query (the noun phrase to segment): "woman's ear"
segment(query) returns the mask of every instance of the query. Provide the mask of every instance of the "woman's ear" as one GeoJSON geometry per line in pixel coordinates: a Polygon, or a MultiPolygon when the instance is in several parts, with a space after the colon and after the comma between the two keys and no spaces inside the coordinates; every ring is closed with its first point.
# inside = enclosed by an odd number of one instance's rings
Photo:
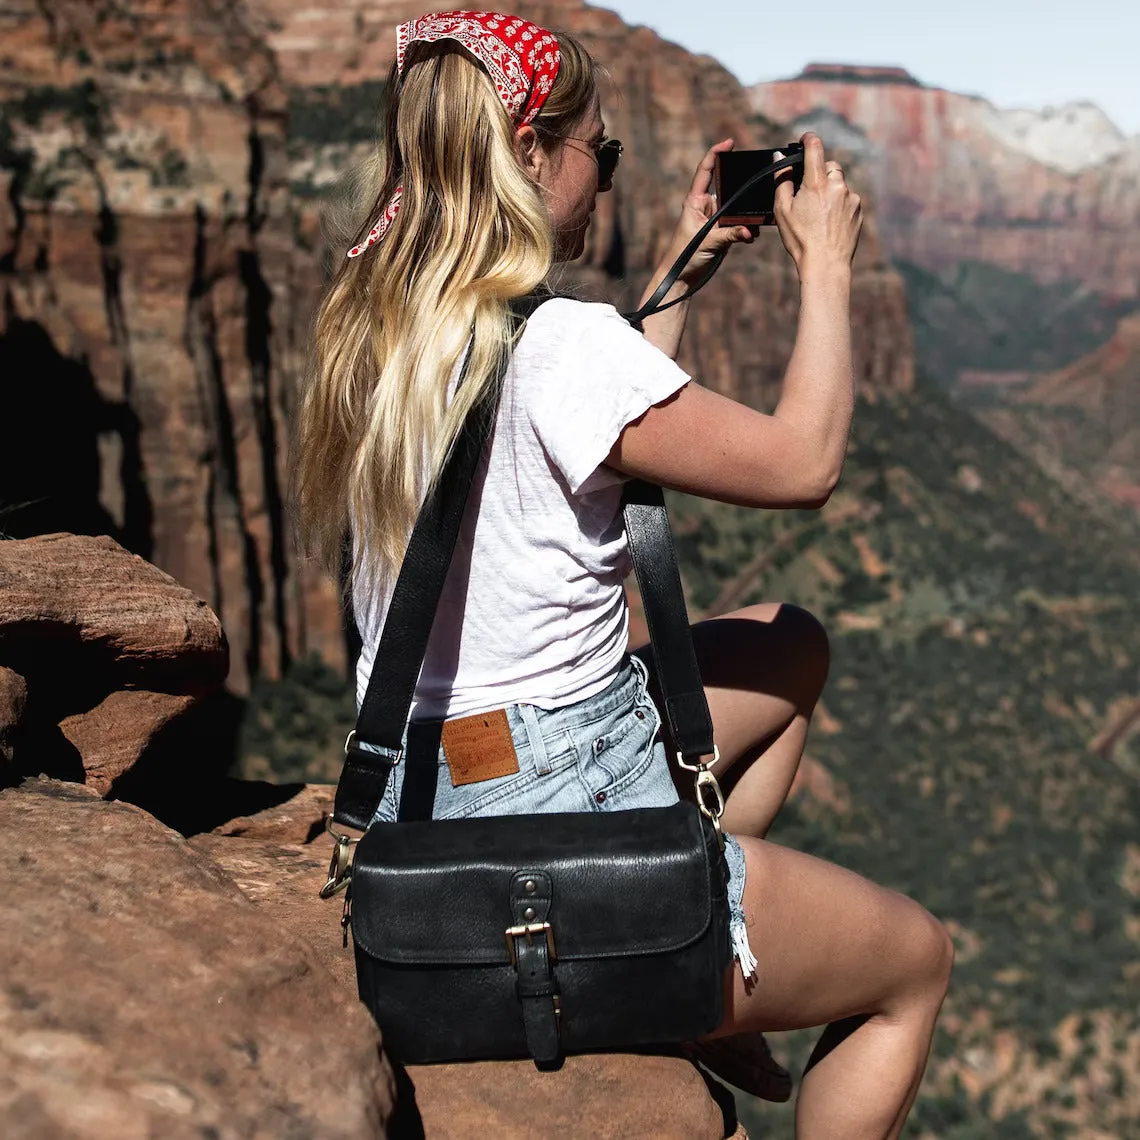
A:
{"type": "Polygon", "coordinates": [[[515,139],[516,150],[520,163],[535,181],[540,181],[540,176],[543,165],[543,150],[536,131],[533,126],[525,125],[516,130],[515,139]]]}

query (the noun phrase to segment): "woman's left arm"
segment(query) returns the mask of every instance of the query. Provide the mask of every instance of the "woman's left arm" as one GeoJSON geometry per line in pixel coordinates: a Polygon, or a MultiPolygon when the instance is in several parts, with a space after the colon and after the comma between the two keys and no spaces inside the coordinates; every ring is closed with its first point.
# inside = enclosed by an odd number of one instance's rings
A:
{"type": "MultiPolygon", "coordinates": [[[[734,140],[728,139],[714,145],[697,167],[691,187],[683,205],[681,217],[665,255],[639,302],[639,307],[647,302],[677,258],[717,209],[716,199],[712,192],[716,155],[733,149],[734,140]]],[[[724,227],[717,226],[708,236],[700,248],[685,267],[678,281],[663,300],[668,302],[682,295],[701,279],[714,259],[734,244],[753,242],[752,232],[746,226],[724,227]]],[[[677,357],[687,318],[689,305],[687,301],[644,320],[644,334],[647,339],[672,359],[677,357]]]]}

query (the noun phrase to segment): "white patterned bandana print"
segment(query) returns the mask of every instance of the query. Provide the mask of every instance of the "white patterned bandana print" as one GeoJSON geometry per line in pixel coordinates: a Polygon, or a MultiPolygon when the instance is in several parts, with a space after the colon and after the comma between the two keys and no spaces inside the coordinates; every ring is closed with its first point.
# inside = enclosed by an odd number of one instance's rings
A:
{"type": "MultiPolygon", "coordinates": [[[[516,126],[528,125],[537,117],[552,89],[560,67],[561,57],[556,37],[549,31],[519,17],[494,12],[454,11],[429,14],[400,25],[397,30],[397,71],[402,74],[408,48],[415,43],[432,43],[444,40],[454,41],[477,58],[486,68],[504,105],[516,126]]],[[[357,257],[384,237],[398,214],[403,191],[403,186],[397,188],[383,214],[369,232],[365,240],[348,251],[348,258],[357,257]]]]}

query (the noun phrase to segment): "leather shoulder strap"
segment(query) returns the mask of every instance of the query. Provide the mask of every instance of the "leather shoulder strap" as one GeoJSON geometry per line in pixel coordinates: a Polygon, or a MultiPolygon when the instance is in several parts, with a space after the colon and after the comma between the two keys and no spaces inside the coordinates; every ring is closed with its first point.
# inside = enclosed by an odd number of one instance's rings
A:
{"type": "MultiPolygon", "coordinates": [[[[479,402],[471,409],[438,480],[421,508],[398,576],[354,734],[346,748],[346,758],[336,793],[333,819],[338,823],[363,830],[368,826],[379,803],[391,769],[391,761],[361,745],[373,745],[398,753],[441,595],[478,464],[494,424],[502,381],[510,363],[506,354],[479,402]]],[[[518,331],[550,294],[536,293],[512,302],[512,314],[518,331]]],[[[466,359],[460,381],[465,377],[471,357],[466,359]]]]}
{"type": "Polygon", "coordinates": [[[656,674],[663,699],[665,717],[677,749],[688,761],[714,753],[713,727],[695,650],[662,488],[637,479],[627,484],[623,499],[624,517],[629,544],[653,651],[656,674]]]}

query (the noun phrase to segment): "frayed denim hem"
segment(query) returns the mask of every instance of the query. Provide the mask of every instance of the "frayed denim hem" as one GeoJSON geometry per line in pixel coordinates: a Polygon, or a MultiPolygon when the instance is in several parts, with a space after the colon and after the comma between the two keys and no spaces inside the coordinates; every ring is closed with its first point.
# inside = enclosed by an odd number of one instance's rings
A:
{"type": "Polygon", "coordinates": [[[729,927],[732,951],[740,967],[743,979],[747,982],[755,980],[758,962],[751,949],[748,937],[746,919],[743,907],[743,898],[746,873],[744,851],[732,835],[725,835],[725,856],[729,874],[728,885],[728,894],[730,922],[729,927]]]}

